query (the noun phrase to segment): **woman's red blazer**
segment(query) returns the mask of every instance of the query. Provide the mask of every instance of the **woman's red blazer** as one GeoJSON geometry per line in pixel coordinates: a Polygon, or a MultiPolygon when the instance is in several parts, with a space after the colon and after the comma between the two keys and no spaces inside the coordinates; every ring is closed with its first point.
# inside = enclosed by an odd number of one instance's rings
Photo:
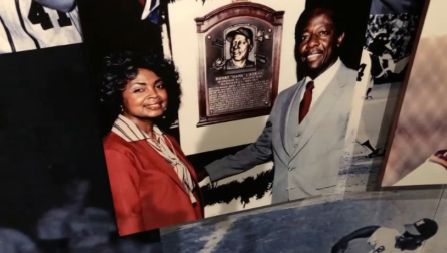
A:
{"type": "MultiPolygon", "coordinates": [[[[194,194],[198,202],[192,204],[188,194],[185,190],[182,183],[168,161],[149,145],[146,140],[127,142],[111,131],[103,141],[105,155],[119,234],[125,235],[161,227],[197,220],[203,218],[203,209],[200,202],[201,197],[196,186],[194,194]]],[[[173,144],[174,151],[187,167],[197,186],[196,174],[190,163],[186,159],[177,142],[173,138],[164,136],[173,144]]]]}

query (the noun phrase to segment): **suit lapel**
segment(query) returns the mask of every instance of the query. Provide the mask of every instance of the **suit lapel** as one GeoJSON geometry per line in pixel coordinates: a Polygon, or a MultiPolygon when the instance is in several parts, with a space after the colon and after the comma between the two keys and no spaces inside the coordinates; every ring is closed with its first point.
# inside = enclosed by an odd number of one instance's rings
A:
{"type": "Polygon", "coordinates": [[[339,101],[340,94],[343,89],[340,89],[347,83],[343,78],[343,73],[340,69],[324,92],[323,92],[316,103],[310,110],[299,126],[303,131],[300,137],[297,147],[294,151],[289,162],[291,162],[293,159],[301,150],[306,144],[318,128],[322,120],[324,120],[332,108],[336,107],[336,105],[339,101]]]}
{"type": "MultiPolygon", "coordinates": [[[[282,147],[282,149],[287,156],[291,156],[290,155],[287,151],[285,140],[286,136],[286,127],[285,127],[288,123],[289,121],[288,116],[292,106],[293,99],[300,99],[296,97],[298,96],[296,95],[300,94],[300,91],[303,87],[304,80],[303,80],[298,83],[298,84],[296,89],[292,92],[290,94],[284,101],[284,103],[279,107],[283,109],[280,112],[279,126],[280,126],[279,130],[280,134],[280,140],[282,147]]],[[[284,157],[281,158],[285,161],[287,161],[287,159],[283,159],[284,157]]]]}

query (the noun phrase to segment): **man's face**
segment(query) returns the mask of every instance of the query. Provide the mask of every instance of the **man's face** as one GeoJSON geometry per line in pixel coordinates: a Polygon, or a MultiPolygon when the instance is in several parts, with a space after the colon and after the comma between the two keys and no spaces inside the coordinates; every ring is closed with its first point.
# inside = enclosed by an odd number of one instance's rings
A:
{"type": "Polygon", "coordinates": [[[337,35],[335,30],[335,26],[331,17],[325,10],[311,15],[301,34],[297,39],[296,49],[298,54],[298,59],[307,70],[306,74],[315,79],[319,75],[334,63],[338,57],[336,49],[343,41],[344,37],[344,33],[337,35]]]}
{"type": "Polygon", "coordinates": [[[411,234],[407,232],[396,238],[396,242],[395,247],[400,249],[403,250],[414,250],[421,246],[422,242],[418,237],[411,234]]]}
{"type": "Polygon", "coordinates": [[[251,49],[251,41],[247,39],[244,35],[238,34],[236,34],[231,42],[230,52],[231,54],[232,59],[236,61],[246,60],[251,49]]]}

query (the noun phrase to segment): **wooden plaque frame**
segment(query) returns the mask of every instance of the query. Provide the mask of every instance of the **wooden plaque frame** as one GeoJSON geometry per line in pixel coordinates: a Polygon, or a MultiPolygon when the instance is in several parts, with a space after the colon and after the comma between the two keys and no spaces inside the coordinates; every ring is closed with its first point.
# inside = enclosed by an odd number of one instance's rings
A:
{"type": "Polygon", "coordinates": [[[239,2],[230,4],[219,8],[202,17],[196,18],[197,32],[199,39],[199,112],[200,116],[197,127],[222,122],[269,114],[278,90],[279,62],[283,17],[284,11],[276,11],[264,5],[247,2],[239,2]],[[229,61],[236,58],[230,48],[236,33],[243,34],[251,41],[249,52],[245,55],[247,64],[243,67],[230,67],[229,61]]]}

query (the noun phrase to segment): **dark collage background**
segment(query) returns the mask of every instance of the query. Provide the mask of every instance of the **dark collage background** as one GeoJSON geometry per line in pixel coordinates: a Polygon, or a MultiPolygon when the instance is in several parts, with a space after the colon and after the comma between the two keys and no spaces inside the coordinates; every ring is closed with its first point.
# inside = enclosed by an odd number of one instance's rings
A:
{"type": "Polygon", "coordinates": [[[132,45],[138,49],[161,51],[160,34],[158,28],[150,23],[141,21],[136,13],[141,11],[137,0],[133,6],[130,1],[78,1],[85,43],[62,46],[0,55],[0,166],[1,170],[0,183],[0,252],[6,253],[23,252],[143,252],[143,248],[156,252],[160,252],[158,231],[152,231],[127,238],[117,238],[109,186],[102,148],[101,139],[107,128],[107,119],[102,112],[97,99],[97,84],[99,68],[103,55],[114,50],[126,48],[132,45]]]}

